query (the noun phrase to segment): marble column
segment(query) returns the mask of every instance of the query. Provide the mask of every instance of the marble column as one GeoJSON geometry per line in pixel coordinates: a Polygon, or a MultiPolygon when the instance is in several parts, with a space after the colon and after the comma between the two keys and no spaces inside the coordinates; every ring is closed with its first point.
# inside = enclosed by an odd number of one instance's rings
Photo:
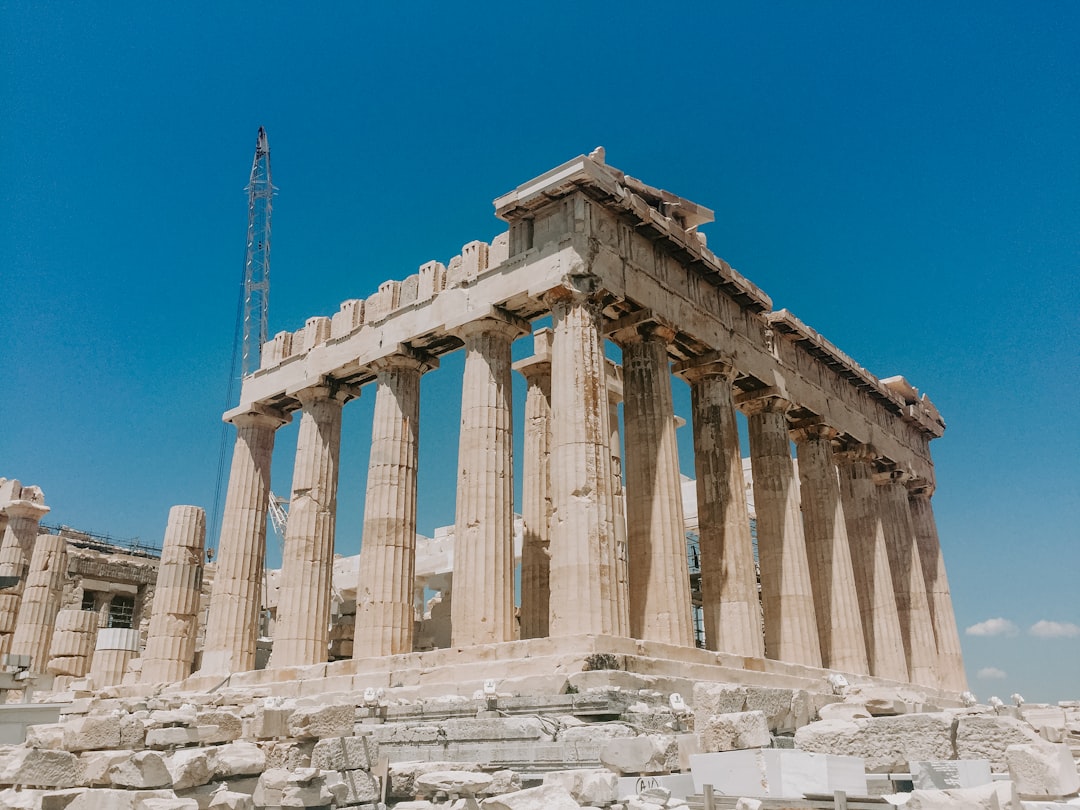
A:
{"type": "Polygon", "coordinates": [[[958,631],[942,552],[931,502],[933,488],[924,482],[914,481],[909,484],[909,507],[920,560],[923,572],[937,647],[937,668],[942,687],[960,692],[968,689],[958,631]]]}
{"type": "Polygon", "coordinates": [[[819,424],[799,428],[793,432],[797,452],[803,520],[823,665],[828,668],[851,673],[868,673],[869,669],[844,513],[840,495],[837,470],[833,459],[832,440],[838,435],[835,429],[819,424]]]}
{"type": "Polygon", "coordinates": [[[730,364],[718,361],[704,362],[688,361],[678,367],[678,372],[690,385],[698,513],[702,601],[706,648],[751,657],[764,658],[761,612],[732,387],[736,371],[730,364]]]}
{"type": "Polygon", "coordinates": [[[906,474],[899,471],[885,471],[875,474],[875,482],[878,486],[879,507],[889,561],[903,644],[908,664],[907,674],[911,682],[928,686],[937,686],[939,682],[936,671],[936,642],[919,552],[914,533],[905,484],[906,474]]]}
{"type": "Polygon", "coordinates": [[[41,674],[45,673],[49,658],[49,650],[56,617],[60,609],[67,572],[67,540],[59,535],[44,534],[37,537],[34,545],[33,552],[10,649],[11,654],[31,656],[31,671],[41,674]]]}
{"type": "Polygon", "coordinates": [[[550,443],[551,421],[551,329],[540,329],[534,335],[534,355],[513,364],[513,368],[523,375],[527,385],[523,453],[522,488],[522,514],[524,525],[521,568],[520,634],[522,639],[547,637],[549,627],[549,553],[551,508],[550,443]]]}
{"type": "Polygon", "coordinates": [[[265,553],[266,524],[269,501],[271,459],[276,429],[289,420],[277,411],[267,410],[236,415],[232,420],[237,432],[219,542],[216,569],[206,625],[201,672],[209,674],[226,674],[254,669],[265,553]]]}
{"type": "Polygon", "coordinates": [[[883,526],[881,520],[873,469],[874,451],[869,445],[855,445],[833,455],[838,468],[841,497],[870,673],[875,676],[900,681],[907,681],[907,667],[883,526]]]}
{"type": "Polygon", "coordinates": [[[513,640],[517,636],[514,612],[512,409],[511,344],[523,331],[521,325],[490,316],[458,327],[458,334],[465,342],[465,363],[463,380],[454,548],[454,569],[451,629],[453,646],[468,646],[513,640]]]}
{"type": "Polygon", "coordinates": [[[11,583],[0,590],[0,656],[9,652],[33,547],[40,521],[49,510],[38,487],[21,487],[17,481],[8,481],[8,487],[13,497],[6,505],[5,510],[8,520],[0,546],[0,587],[5,581],[11,583]]]}
{"type": "MultiPolygon", "coordinates": [[[[438,364],[434,359],[396,353],[376,363],[376,390],[364,516],[352,658],[366,658],[412,652],[414,646],[416,525],[420,390],[421,375],[438,364]]],[[[422,590],[418,600],[423,603],[422,590]]]]}
{"type": "Polygon", "coordinates": [[[554,637],[587,634],[628,636],[629,617],[619,589],[609,414],[604,343],[600,328],[600,305],[582,288],[560,287],[551,291],[544,297],[551,309],[553,323],[551,404],[552,422],[550,459],[552,509],[550,544],[550,635],[554,637]]]}
{"type": "Polygon", "coordinates": [[[70,610],[61,610],[56,614],[49,652],[49,659],[46,668],[50,674],[73,677],[83,677],[89,671],[98,633],[99,615],[94,611],[70,610]]]}
{"type": "Polygon", "coordinates": [[[311,665],[326,662],[328,655],[330,613],[342,413],[344,402],[351,398],[351,391],[324,383],[296,392],[302,407],[293,473],[293,481],[283,554],[273,648],[268,666],[274,668],[311,665]]]}
{"type": "Polygon", "coordinates": [[[608,394],[609,444],[611,456],[613,520],[616,554],[616,579],[619,604],[629,605],[629,584],[626,509],[626,492],[624,484],[624,467],[618,406],[623,400],[624,389],[622,367],[610,360],[606,360],[606,385],[608,394]]]}
{"type": "Polygon", "coordinates": [[[821,654],[805,539],[785,414],[792,404],[774,395],[747,400],[742,406],[748,417],[750,451],[757,522],[758,553],[765,632],[766,655],[772,659],[821,667],[821,654]]]}
{"type": "Polygon", "coordinates": [[[172,683],[182,680],[192,673],[203,571],[206,525],[205,511],[197,506],[178,505],[171,507],[164,536],[141,671],[140,680],[144,683],[172,683]]]}
{"type": "Polygon", "coordinates": [[[691,598],[674,417],[667,346],[674,333],[670,329],[651,323],[618,331],[613,337],[623,348],[624,421],[626,434],[625,463],[630,631],[632,637],[694,647],[691,598]]]}

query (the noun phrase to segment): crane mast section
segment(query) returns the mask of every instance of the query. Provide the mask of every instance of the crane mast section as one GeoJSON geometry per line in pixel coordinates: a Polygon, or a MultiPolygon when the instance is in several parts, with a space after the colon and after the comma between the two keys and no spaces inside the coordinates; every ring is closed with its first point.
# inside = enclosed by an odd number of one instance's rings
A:
{"type": "Polygon", "coordinates": [[[260,127],[247,191],[249,195],[249,211],[244,282],[244,303],[241,374],[244,378],[259,368],[262,345],[268,340],[268,306],[270,274],[271,220],[273,188],[271,176],[270,152],[265,128],[260,127]]]}

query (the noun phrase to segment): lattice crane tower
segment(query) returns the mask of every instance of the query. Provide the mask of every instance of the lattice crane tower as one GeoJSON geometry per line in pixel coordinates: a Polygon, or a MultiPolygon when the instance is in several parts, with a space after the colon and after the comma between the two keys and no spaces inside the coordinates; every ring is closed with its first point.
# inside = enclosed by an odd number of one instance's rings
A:
{"type": "Polygon", "coordinates": [[[270,274],[271,219],[273,188],[271,177],[270,152],[265,128],[260,127],[247,191],[249,195],[249,211],[244,286],[241,376],[246,376],[259,368],[262,345],[268,340],[268,306],[270,274]]]}

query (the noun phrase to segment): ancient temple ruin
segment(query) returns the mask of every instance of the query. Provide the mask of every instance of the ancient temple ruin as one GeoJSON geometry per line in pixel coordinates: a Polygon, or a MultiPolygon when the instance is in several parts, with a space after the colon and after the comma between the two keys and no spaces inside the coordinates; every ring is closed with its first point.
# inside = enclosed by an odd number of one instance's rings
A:
{"type": "Polygon", "coordinates": [[[237,432],[199,674],[206,680],[254,669],[264,562],[271,458],[277,428],[295,417],[300,421],[270,669],[296,676],[351,677],[384,660],[389,672],[414,651],[419,392],[424,376],[446,353],[464,350],[451,614],[452,651],[466,660],[527,658],[540,648],[585,656],[614,651],[698,667],[786,673],[825,669],[956,692],[966,689],[957,630],[931,503],[936,481],[928,444],[945,429],[936,407],[902,377],[879,380],[787,310],[773,311],[771,298],[710,251],[697,228],[713,219],[710,210],[621,173],[598,150],[555,168],[495,200],[495,212],[510,228],[491,243],[471,242],[447,265],[432,261],[401,281],[385,281],[367,300],[347,300],[334,315],[311,317],[300,331],[279,333],[263,349],[261,368],[244,380],[240,404],[225,415],[237,432]],[[351,660],[327,664],[342,407],[363,393],[375,401],[351,660]],[[690,384],[706,652],[694,648],[671,375],[690,384]],[[514,516],[512,437],[524,430],[520,618],[515,617],[512,541],[514,516]],[[748,418],[760,575],[754,568],[736,418],[740,409],[748,418]],[[513,364],[510,346],[546,317],[552,327],[535,331],[533,357],[513,364]],[[516,369],[528,382],[524,419],[514,422],[510,383],[516,369]],[[605,355],[608,340],[622,349],[618,386],[605,355]],[[623,402],[623,433],[613,406],[623,402]],[[555,643],[529,648],[529,638],[555,643]]]}

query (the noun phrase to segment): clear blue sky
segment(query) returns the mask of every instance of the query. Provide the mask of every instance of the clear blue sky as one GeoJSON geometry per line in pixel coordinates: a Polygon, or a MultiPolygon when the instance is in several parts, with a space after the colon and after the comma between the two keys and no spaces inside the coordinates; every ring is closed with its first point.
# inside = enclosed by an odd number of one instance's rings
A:
{"type": "MultiPolygon", "coordinates": [[[[1080,597],[1080,427],[1080,282],[1080,8],[1074,3],[760,3],[742,8],[700,3],[396,4],[186,4],[0,2],[0,475],[43,486],[56,523],[159,541],[171,504],[212,505],[246,223],[245,187],[258,126],[270,133],[275,185],[270,332],[293,328],[433,259],[448,261],[465,242],[498,234],[492,198],[599,143],[614,166],[716,210],[709,247],[878,376],[904,375],[937,403],[950,428],[933,446],[940,484],[935,502],[961,628],[1003,618],[963,638],[971,686],[982,697],[1019,690],[1030,700],[1080,698],[1080,597]],[[1040,620],[1062,623],[1049,628],[1050,640],[1029,632],[1040,620]]],[[[452,521],[460,359],[424,379],[420,524],[424,532],[452,521]]],[[[357,553],[373,396],[347,406],[340,495],[339,551],[357,553]]],[[[288,493],[296,426],[279,434],[273,489],[288,493]]]]}

